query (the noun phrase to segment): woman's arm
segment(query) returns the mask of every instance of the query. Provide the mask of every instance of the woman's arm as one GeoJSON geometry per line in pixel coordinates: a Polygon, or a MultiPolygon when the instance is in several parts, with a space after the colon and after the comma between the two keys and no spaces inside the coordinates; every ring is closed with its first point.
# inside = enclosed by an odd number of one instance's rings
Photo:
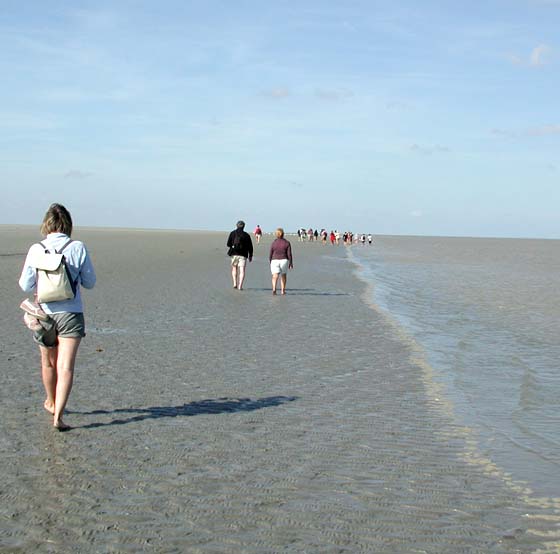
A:
{"type": "Polygon", "coordinates": [[[32,254],[32,250],[34,247],[32,246],[28,252],[24,264],[21,275],[19,281],[19,285],[21,289],[25,292],[31,292],[35,290],[36,286],[36,269],[30,265],[30,261],[32,254]]]}
{"type": "Polygon", "coordinates": [[[28,265],[25,265],[22,271],[19,281],[19,285],[22,290],[27,293],[31,292],[35,289],[36,285],[36,270],[28,265]]]}
{"type": "Polygon", "coordinates": [[[83,255],[82,253],[83,260],[81,264],[80,271],[80,281],[82,286],[88,289],[92,289],[96,282],[96,276],[94,268],[90,256],[84,244],[83,249],[83,255]]]}
{"type": "Polygon", "coordinates": [[[287,253],[287,258],[289,261],[289,268],[293,268],[293,260],[291,246],[291,244],[288,240],[287,253]]]}

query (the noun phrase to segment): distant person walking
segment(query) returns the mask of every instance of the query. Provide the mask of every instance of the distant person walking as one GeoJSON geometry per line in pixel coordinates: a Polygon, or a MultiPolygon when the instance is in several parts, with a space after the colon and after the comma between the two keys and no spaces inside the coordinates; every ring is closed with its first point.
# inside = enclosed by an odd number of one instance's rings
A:
{"type": "Polygon", "coordinates": [[[96,280],[96,275],[86,247],[82,242],[70,239],[73,225],[71,215],[65,207],[59,204],[52,204],[45,215],[41,227],[41,234],[45,237],[43,241],[30,246],[19,281],[20,286],[24,292],[37,292],[37,264],[35,260],[46,252],[55,253],[63,253],[72,287],[73,297],[64,300],[44,302],[39,305],[48,318],[42,321],[35,320],[34,340],[38,343],[41,356],[42,378],[46,394],[44,407],[53,417],[53,426],[60,431],[65,431],[71,428],[62,418],[72,388],[76,356],[81,340],[85,335],[85,324],[81,294],[81,286],[90,289],[94,287],[96,280]]]}
{"type": "Polygon", "coordinates": [[[236,229],[230,233],[226,244],[229,249],[228,254],[231,258],[231,272],[234,289],[243,290],[243,285],[245,277],[245,269],[247,261],[251,262],[253,257],[253,244],[250,235],[244,231],[245,223],[241,220],[237,222],[236,229]]]}
{"type": "Polygon", "coordinates": [[[257,225],[254,231],[254,235],[256,239],[257,244],[259,244],[262,236],[262,230],[260,226],[261,225],[257,225]]]}
{"type": "Polygon", "coordinates": [[[269,257],[272,279],[272,294],[276,296],[278,278],[280,277],[281,293],[284,296],[286,292],[287,274],[289,269],[293,269],[293,260],[291,246],[290,242],[284,238],[284,229],[278,228],[275,233],[277,238],[273,241],[270,248],[269,257]]]}

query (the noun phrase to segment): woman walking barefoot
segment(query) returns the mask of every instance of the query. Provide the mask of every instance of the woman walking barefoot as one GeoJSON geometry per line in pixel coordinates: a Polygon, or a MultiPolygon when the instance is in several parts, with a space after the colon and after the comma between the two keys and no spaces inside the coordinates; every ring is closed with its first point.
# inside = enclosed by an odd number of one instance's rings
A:
{"type": "Polygon", "coordinates": [[[75,285],[75,295],[72,299],[41,303],[41,307],[49,317],[47,325],[43,325],[43,329],[34,334],[34,339],[39,345],[41,357],[42,378],[46,394],[44,408],[53,415],[53,426],[61,432],[71,428],[61,419],[72,388],[75,362],[80,341],[85,335],[85,324],[80,290],[81,286],[90,289],[95,285],[96,277],[92,263],[86,248],[82,242],[71,240],[72,228],[72,218],[67,209],[59,204],[52,204],[46,213],[41,226],[41,234],[45,237],[41,244],[32,245],[27,255],[19,282],[21,289],[26,292],[36,292],[36,269],[32,262],[35,256],[47,250],[52,253],[55,251],[63,253],[72,281],[75,285]]]}
{"type": "Polygon", "coordinates": [[[284,295],[286,290],[287,276],[288,269],[293,269],[293,260],[290,242],[284,238],[284,232],[282,228],[278,228],[275,233],[277,238],[273,242],[270,247],[269,258],[272,277],[272,294],[276,295],[278,277],[280,277],[281,287],[281,294],[284,295]]]}

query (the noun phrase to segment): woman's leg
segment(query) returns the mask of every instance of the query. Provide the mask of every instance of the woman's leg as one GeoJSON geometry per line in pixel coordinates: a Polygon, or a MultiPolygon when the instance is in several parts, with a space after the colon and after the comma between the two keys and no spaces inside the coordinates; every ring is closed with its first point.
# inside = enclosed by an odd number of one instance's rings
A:
{"type": "Polygon", "coordinates": [[[281,279],[281,294],[284,295],[285,293],[286,286],[287,280],[287,275],[286,273],[282,273],[280,277],[281,279]]]}
{"type": "Polygon", "coordinates": [[[272,293],[275,294],[276,294],[277,282],[279,274],[277,273],[273,273],[272,276],[272,293]]]}
{"type": "Polygon", "coordinates": [[[237,288],[237,282],[238,284],[237,277],[237,267],[236,265],[232,265],[231,268],[231,272],[233,284],[233,288],[237,288]]]}
{"type": "Polygon", "coordinates": [[[55,408],[56,386],[57,382],[57,363],[58,347],[52,347],[48,348],[46,347],[40,346],[41,359],[42,379],[46,394],[46,398],[44,402],[44,408],[52,414],[54,414],[55,408]]]}
{"type": "Polygon", "coordinates": [[[75,362],[77,353],[81,338],[59,337],[58,355],[57,362],[57,376],[56,391],[54,411],[54,426],[60,430],[64,430],[70,428],[62,420],[62,416],[72,388],[75,362]]]}

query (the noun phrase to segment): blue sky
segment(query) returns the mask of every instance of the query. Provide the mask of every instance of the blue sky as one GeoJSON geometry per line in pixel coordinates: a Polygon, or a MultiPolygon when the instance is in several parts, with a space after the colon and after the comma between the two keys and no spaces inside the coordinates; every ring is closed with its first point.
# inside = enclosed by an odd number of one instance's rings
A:
{"type": "Polygon", "coordinates": [[[38,223],[51,201],[68,205],[77,225],[227,230],[240,218],[264,228],[310,226],[389,234],[560,237],[560,101],[560,0],[410,1],[187,1],[3,1],[0,22],[0,180],[5,198],[2,223],[38,223]]]}

